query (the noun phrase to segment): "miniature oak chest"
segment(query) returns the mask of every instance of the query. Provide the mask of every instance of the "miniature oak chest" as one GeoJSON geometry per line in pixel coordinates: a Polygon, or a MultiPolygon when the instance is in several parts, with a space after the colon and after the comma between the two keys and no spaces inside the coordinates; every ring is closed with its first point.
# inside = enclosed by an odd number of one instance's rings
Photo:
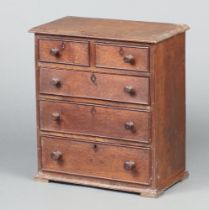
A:
{"type": "Polygon", "coordinates": [[[139,193],[145,196],[157,196],[167,188],[187,176],[185,168],[185,32],[189,26],[183,25],[120,20],[70,17],[66,17],[34,28],[29,31],[35,33],[36,77],[37,106],[38,160],[38,179],[58,181],[139,193]]]}

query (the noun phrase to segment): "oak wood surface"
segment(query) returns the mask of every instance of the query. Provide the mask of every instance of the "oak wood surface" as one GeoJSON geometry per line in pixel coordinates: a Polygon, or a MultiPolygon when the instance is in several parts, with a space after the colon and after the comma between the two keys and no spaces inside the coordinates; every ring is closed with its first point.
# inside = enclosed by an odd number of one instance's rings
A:
{"type": "MultiPolygon", "coordinates": [[[[61,43],[70,41],[75,42],[84,42],[89,43],[90,58],[89,59],[90,64],[89,66],[70,64],[69,62],[68,64],[64,63],[50,62],[38,61],[37,65],[41,68],[43,67],[50,68],[59,68],[72,70],[76,70],[89,71],[114,74],[132,76],[130,75],[136,76],[149,77],[151,72],[147,71],[140,71],[134,68],[130,69],[120,68],[119,69],[115,68],[109,68],[96,66],[96,44],[100,43],[102,42],[97,39],[91,39],[75,37],[54,36],[50,35],[44,35],[36,34],[36,39],[39,40],[57,40],[61,43]]],[[[142,49],[146,48],[147,52],[147,58],[144,59],[149,60],[149,48],[150,46],[145,43],[142,44],[134,42],[124,42],[118,41],[104,40],[103,39],[102,44],[113,46],[125,46],[132,49],[133,48],[142,48],[142,49]]],[[[130,64],[126,64],[123,60],[123,55],[119,60],[124,62],[120,63],[125,65],[130,66],[130,64]]],[[[149,61],[148,61],[147,65],[147,69],[149,66],[149,61]]],[[[145,63],[145,62],[140,60],[140,62],[145,63]]],[[[50,49],[48,49],[49,53],[50,49]]]]}
{"type": "Polygon", "coordinates": [[[52,101],[50,100],[55,100],[59,102],[71,102],[83,104],[96,105],[101,105],[110,107],[121,108],[129,110],[137,110],[145,111],[149,112],[151,110],[151,106],[146,105],[142,104],[130,103],[118,101],[114,101],[99,99],[99,100],[96,98],[90,98],[72,97],[64,96],[48,94],[40,94],[39,97],[40,100],[47,100],[52,101]]]}
{"type": "Polygon", "coordinates": [[[56,69],[42,68],[40,71],[40,93],[75,97],[90,98],[107,100],[131,103],[144,104],[149,105],[149,80],[148,78],[128,76],[114,75],[89,72],[76,71],[61,69],[56,69]],[[129,92],[125,88],[132,88],[129,92]]]}
{"type": "Polygon", "coordinates": [[[116,190],[128,192],[132,192],[139,193],[141,197],[142,196],[152,198],[156,198],[163,194],[166,189],[177,183],[182,181],[188,177],[188,172],[186,171],[179,174],[174,177],[173,176],[172,182],[164,188],[162,189],[155,189],[150,187],[150,186],[139,184],[127,182],[122,182],[114,180],[109,180],[105,179],[80,176],[76,175],[64,174],[53,172],[44,172],[44,174],[41,170],[36,176],[35,179],[38,180],[42,181],[42,180],[46,182],[45,180],[49,181],[52,180],[60,182],[77,184],[79,185],[83,185],[97,187],[116,190]]]}
{"type": "Polygon", "coordinates": [[[146,184],[150,184],[150,153],[149,149],[142,149],[130,147],[130,148],[119,146],[115,146],[106,144],[96,143],[92,143],[76,141],[54,138],[50,138],[42,137],[42,169],[45,171],[57,172],[70,174],[74,174],[93,177],[102,178],[113,180],[117,180],[136,183],[146,184]],[[55,160],[51,157],[52,152],[60,152],[62,155],[61,159],[55,160]],[[133,161],[135,165],[134,168],[130,169],[125,168],[125,163],[128,161],[133,161]]]}
{"type": "Polygon", "coordinates": [[[42,116],[40,120],[40,128],[41,130],[62,132],[73,133],[87,134],[97,136],[123,139],[128,141],[145,142],[150,142],[150,114],[146,112],[143,112],[127,110],[91,105],[86,105],[70,103],[40,101],[40,116],[42,116]],[[124,127],[129,122],[135,123],[133,129],[124,127]],[[60,118],[56,120],[52,115],[58,113],[60,116],[60,118]]]}
{"type": "Polygon", "coordinates": [[[155,95],[155,103],[153,107],[153,127],[156,131],[153,131],[153,142],[155,142],[155,155],[156,185],[158,187],[163,187],[168,184],[167,181],[175,174],[185,171],[185,113],[185,43],[185,34],[183,33],[157,45],[155,51],[154,65],[155,83],[154,93],[155,95]]]}
{"type": "Polygon", "coordinates": [[[40,61],[51,62],[61,63],[78,65],[89,66],[89,46],[88,42],[74,41],[51,39],[50,40],[46,39],[40,39],[39,42],[39,57],[40,61]]]}
{"type": "Polygon", "coordinates": [[[156,43],[162,41],[185,31],[189,29],[188,25],[182,24],[159,23],[151,22],[134,21],[126,20],[103,19],[99,18],[90,18],[74,17],[66,17],[53,21],[49,23],[38,26],[31,29],[30,32],[41,34],[61,35],[68,36],[84,37],[93,38],[114,40],[129,41],[141,42],[146,43],[156,43]]]}
{"type": "Polygon", "coordinates": [[[96,66],[99,67],[113,68],[120,69],[132,70],[143,71],[149,71],[149,48],[147,47],[137,47],[132,46],[132,47],[124,45],[116,45],[110,44],[96,43],[96,66]],[[133,59],[129,61],[127,56],[131,57],[133,59]]]}

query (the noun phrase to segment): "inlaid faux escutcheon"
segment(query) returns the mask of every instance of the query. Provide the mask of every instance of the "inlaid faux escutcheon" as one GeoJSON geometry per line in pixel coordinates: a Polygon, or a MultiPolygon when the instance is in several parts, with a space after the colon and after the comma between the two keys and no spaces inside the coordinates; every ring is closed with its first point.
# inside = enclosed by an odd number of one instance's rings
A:
{"type": "Polygon", "coordinates": [[[50,40],[46,39],[40,39],[38,43],[39,43],[38,47],[39,51],[39,60],[45,62],[52,62],[70,64],[76,65],[89,66],[89,43],[85,41],[71,41],[67,40],[51,39],[50,40]]]}
{"type": "Polygon", "coordinates": [[[67,174],[72,174],[82,176],[101,178],[142,184],[146,184],[146,185],[150,183],[150,150],[143,148],[128,147],[116,145],[112,145],[99,143],[96,144],[87,142],[75,141],[69,139],[65,139],[42,137],[42,170],[44,171],[57,172],[67,174]]]}
{"type": "Polygon", "coordinates": [[[96,66],[99,67],[112,68],[128,70],[141,71],[149,71],[149,48],[145,46],[131,46],[112,44],[96,43],[96,66]]]}
{"type": "Polygon", "coordinates": [[[42,117],[40,119],[40,128],[43,130],[68,133],[81,134],[111,138],[120,139],[137,142],[144,142],[148,143],[150,138],[150,113],[143,111],[136,111],[109,107],[92,105],[87,105],[72,103],[56,102],[40,101],[40,113],[42,117]],[[62,110],[61,116],[61,120],[54,120],[54,118],[58,117],[56,113],[59,113],[59,110],[62,110]],[[52,119],[52,113],[55,116],[52,119]]]}
{"type": "Polygon", "coordinates": [[[147,105],[150,103],[149,88],[149,78],[143,77],[130,76],[120,75],[115,75],[99,73],[93,72],[95,73],[90,72],[56,69],[48,69],[44,68],[40,70],[40,92],[44,94],[51,94],[63,96],[67,96],[98,99],[113,101],[117,101],[121,102],[143,104],[147,105]]]}

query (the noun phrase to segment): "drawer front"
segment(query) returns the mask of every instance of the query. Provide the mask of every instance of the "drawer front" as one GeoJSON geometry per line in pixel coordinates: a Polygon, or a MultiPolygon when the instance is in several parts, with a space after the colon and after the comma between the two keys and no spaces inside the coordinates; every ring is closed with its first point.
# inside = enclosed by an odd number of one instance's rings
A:
{"type": "Polygon", "coordinates": [[[51,62],[61,63],[77,65],[85,66],[89,66],[89,44],[88,42],[80,41],[72,41],[54,40],[40,39],[39,42],[39,59],[40,61],[51,62]]]}
{"type": "Polygon", "coordinates": [[[113,45],[97,43],[96,46],[96,66],[99,67],[113,68],[129,70],[140,71],[148,71],[149,61],[149,48],[147,47],[131,47],[119,45],[113,45]]]}
{"type": "Polygon", "coordinates": [[[56,102],[40,101],[40,116],[41,114],[40,125],[42,130],[71,133],[76,133],[103,137],[120,139],[129,140],[137,142],[148,142],[150,129],[149,130],[150,122],[150,117],[149,113],[136,111],[124,110],[113,108],[98,106],[77,104],[73,103],[66,103],[56,102]]]}
{"type": "Polygon", "coordinates": [[[53,94],[57,95],[77,97],[98,99],[114,101],[133,103],[145,104],[149,104],[149,80],[148,78],[128,76],[114,75],[77,71],[67,70],[41,69],[40,74],[40,92],[46,94],[53,94]]]}
{"type": "Polygon", "coordinates": [[[95,143],[84,142],[62,139],[42,137],[42,170],[61,173],[77,175],[107,179],[114,180],[137,183],[142,184],[150,184],[150,150],[148,149],[126,147],[95,143]]]}

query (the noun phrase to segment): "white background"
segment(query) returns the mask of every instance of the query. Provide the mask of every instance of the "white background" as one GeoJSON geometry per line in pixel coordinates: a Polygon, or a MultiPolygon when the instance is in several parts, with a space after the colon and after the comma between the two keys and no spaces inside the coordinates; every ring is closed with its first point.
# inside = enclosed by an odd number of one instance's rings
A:
{"type": "Polygon", "coordinates": [[[0,0],[0,128],[0,210],[70,210],[103,210],[117,210],[137,209],[158,210],[167,209],[171,210],[178,209],[194,209],[209,210],[209,154],[208,150],[209,144],[209,31],[209,23],[208,0],[191,1],[183,0],[177,0],[173,1],[165,0],[152,1],[148,0],[107,0],[103,1],[95,0],[82,1],[76,0],[0,0]],[[187,33],[187,74],[187,166],[191,175],[187,180],[168,190],[164,195],[157,199],[147,199],[134,194],[124,193],[78,186],[49,183],[49,184],[35,182],[31,179],[36,172],[35,106],[34,67],[34,48],[33,35],[26,32],[32,27],[67,15],[74,16],[101,17],[150,21],[182,23],[188,24],[191,28],[187,33]]]}

